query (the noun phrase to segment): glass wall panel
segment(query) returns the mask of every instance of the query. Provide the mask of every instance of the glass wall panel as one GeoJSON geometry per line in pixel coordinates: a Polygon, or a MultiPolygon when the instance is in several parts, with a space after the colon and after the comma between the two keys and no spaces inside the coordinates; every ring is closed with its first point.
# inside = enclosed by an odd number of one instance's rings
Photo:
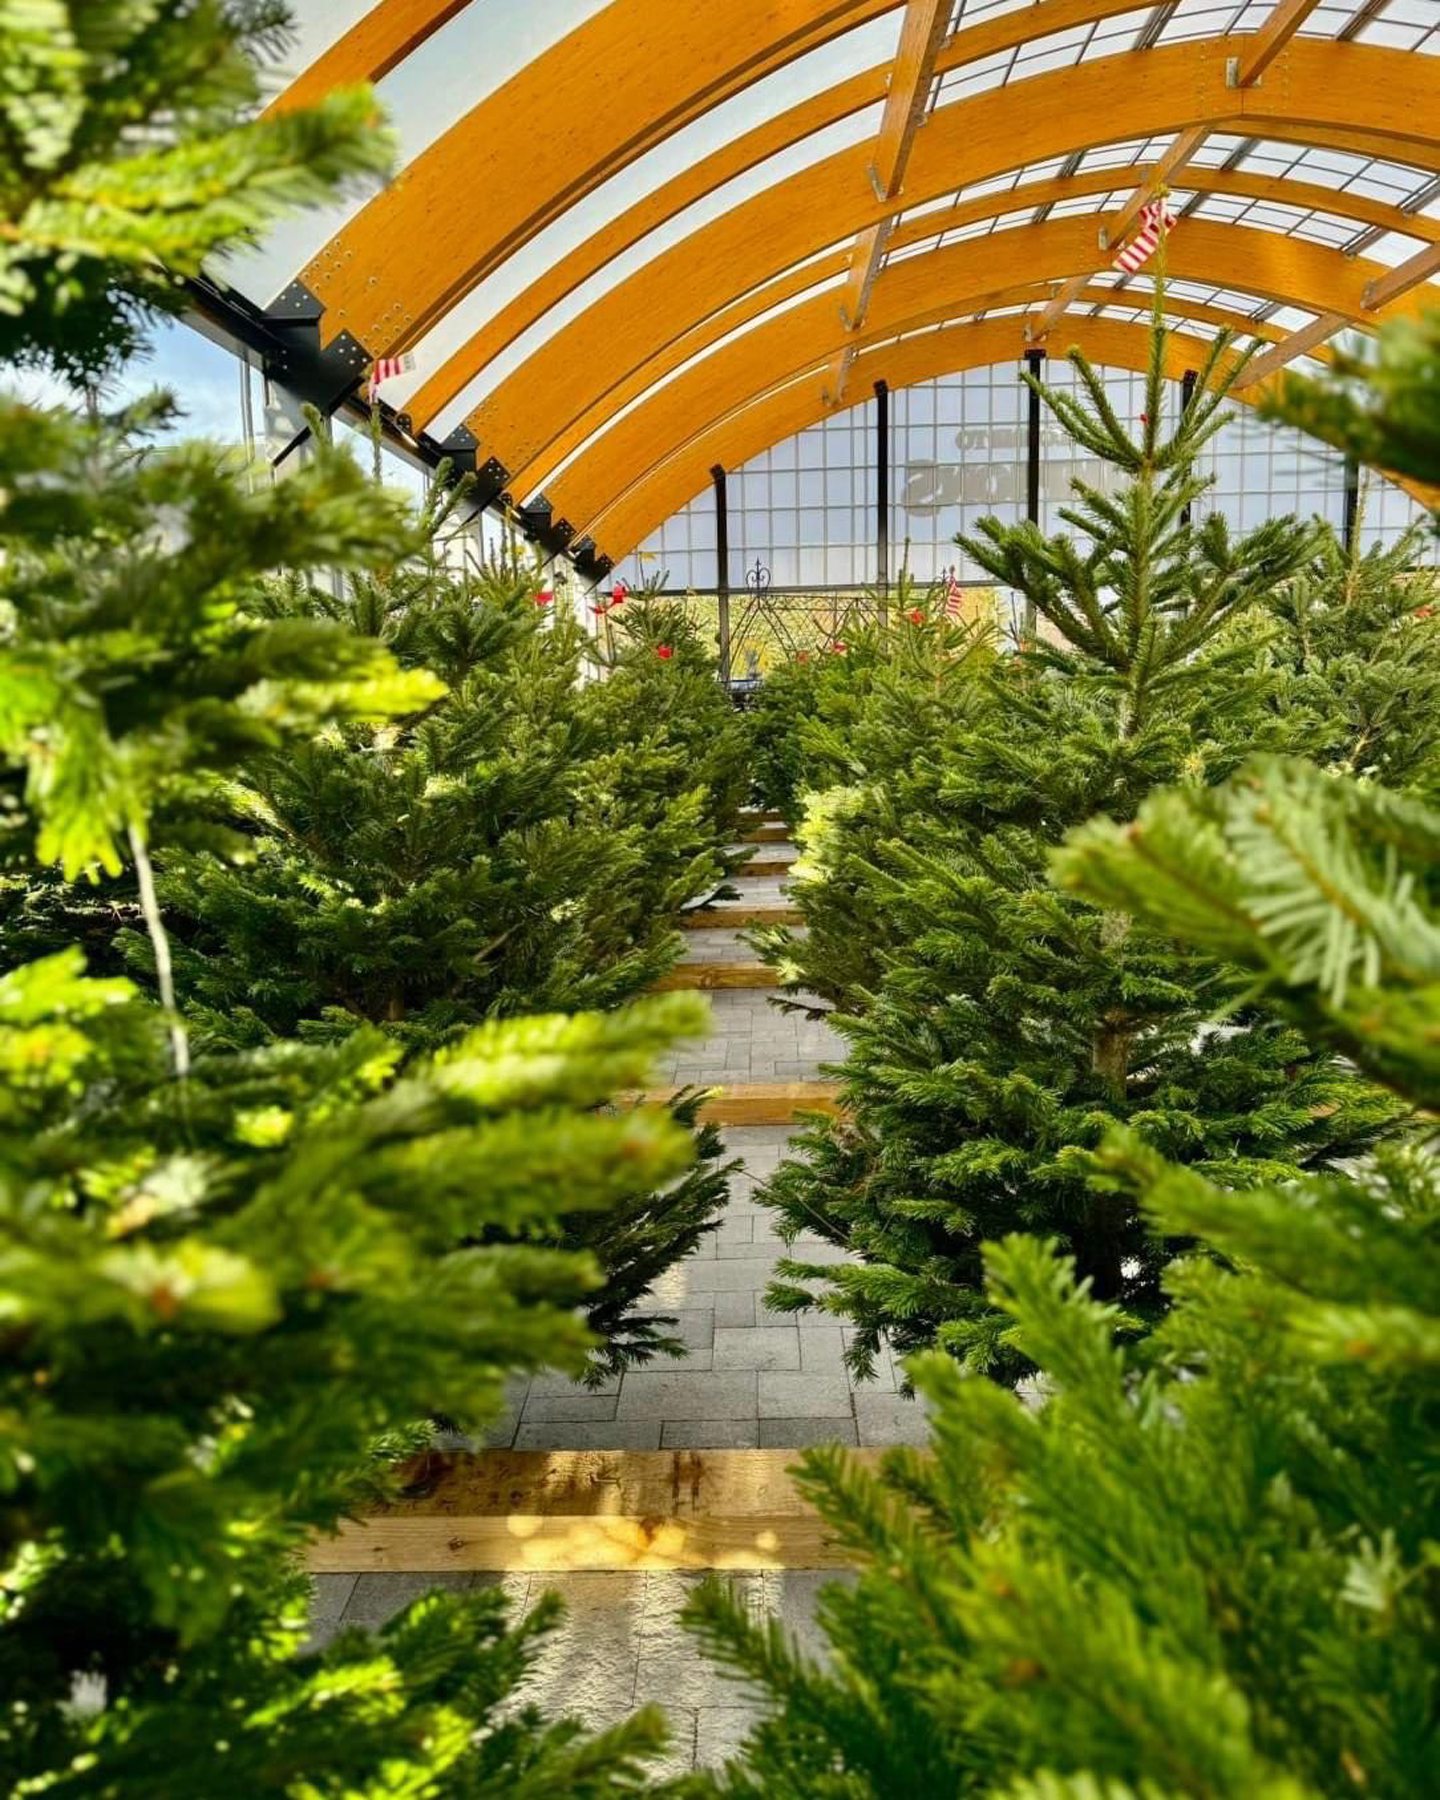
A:
{"type": "MultiPolygon", "coordinates": [[[[1013,524],[1025,516],[1028,395],[1016,364],[1003,364],[956,374],[892,393],[889,541],[891,578],[904,563],[921,580],[981,580],[981,572],[954,542],[989,514],[1013,524]]],[[[820,421],[747,463],[728,477],[732,587],[741,587],[748,575],[774,586],[860,586],[876,578],[874,401],[820,421]]],[[[1344,458],[1300,433],[1271,426],[1240,405],[1202,453],[1200,469],[1213,483],[1196,506],[1197,518],[1217,508],[1241,531],[1278,516],[1320,517],[1339,530],[1346,514],[1344,458]]],[[[672,590],[714,588],[714,497],[709,487],[621,566],[628,580],[662,568],[672,590]],[[690,534],[695,520],[704,520],[704,546],[690,534]]],[[[1116,472],[1075,447],[1048,411],[1041,409],[1040,524],[1047,533],[1068,528],[1060,515],[1077,479],[1113,492],[1116,472]]],[[[1379,478],[1361,477],[1360,543],[1393,542],[1426,517],[1406,492],[1379,478]]],[[[1143,377],[1130,371],[1102,370],[1109,404],[1138,432],[1145,405],[1143,377]]],[[[1073,370],[1058,361],[1046,374],[1053,388],[1073,394],[1078,384],[1073,370]]],[[[1416,562],[1440,562],[1440,539],[1428,532],[1415,542],[1416,562]]],[[[1167,421],[1178,416],[1182,389],[1174,382],[1166,390],[1167,421]]]]}

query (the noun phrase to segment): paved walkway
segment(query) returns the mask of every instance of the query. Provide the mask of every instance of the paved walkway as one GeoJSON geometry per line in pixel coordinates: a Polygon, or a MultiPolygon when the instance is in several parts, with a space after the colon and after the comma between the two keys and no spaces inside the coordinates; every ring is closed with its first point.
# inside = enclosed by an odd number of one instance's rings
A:
{"type": "MultiPolygon", "coordinates": [[[[668,1271],[654,1291],[658,1308],[676,1317],[689,1354],[682,1363],[663,1363],[627,1373],[596,1393],[560,1377],[538,1377],[516,1396],[514,1409],[490,1442],[521,1449],[704,1449],[799,1448],[825,1442],[872,1446],[923,1441],[923,1420],[917,1404],[898,1395],[894,1367],[884,1359],[873,1381],[855,1383],[844,1363],[845,1328],[828,1315],[772,1313],[763,1300],[777,1260],[787,1253],[754,1193],[783,1159],[793,1126],[727,1128],[726,1152],[742,1161],[720,1229],[708,1235],[689,1259],[668,1271]]],[[[766,990],[744,989],[711,993],[713,1027],[706,1041],[685,1046],[656,1071],[658,1085],[792,1082],[822,1078],[824,1065],[842,1062],[845,1044],[824,1020],[776,1003],[766,990]]],[[[687,932],[687,962],[755,962],[756,954],[737,929],[687,932]]],[[[737,907],[786,898],[780,880],[739,877],[737,907]]],[[[793,1254],[822,1263],[842,1260],[844,1254],[817,1237],[800,1237],[793,1254]]],[[[789,858],[790,845],[757,846],[759,858],[789,858]]]]}
{"type": "MultiPolygon", "coordinates": [[[[703,1575],[668,1572],[593,1572],[550,1575],[337,1575],[318,1578],[312,1642],[321,1644],[342,1627],[374,1629],[426,1592],[498,1585],[506,1592],[518,1621],[545,1591],[557,1594],[566,1606],[565,1621],[548,1641],[520,1697],[552,1717],[576,1716],[591,1730],[605,1729],[647,1703],[664,1707],[673,1735],[668,1755],[654,1772],[669,1778],[725,1762],[762,1715],[755,1699],[717,1672],[680,1621],[680,1613],[703,1575]]],[[[775,1616],[806,1653],[823,1658],[826,1640],[815,1621],[816,1598],[825,1582],[846,1579],[843,1574],[802,1571],[732,1573],[723,1578],[757,1616],[775,1616]]]]}
{"type": "MultiPolygon", "coordinates": [[[[732,1128],[724,1133],[728,1154],[743,1159],[721,1224],[686,1261],[667,1272],[654,1293],[658,1308],[676,1317],[689,1353],[685,1360],[629,1372],[597,1393],[559,1376],[537,1377],[522,1386],[489,1442],[522,1450],[799,1448],[827,1442],[872,1446],[925,1441],[922,1408],[898,1393],[895,1369],[886,1359],[872,1382],[856,1383],[842,1361],[846,1329],[824,1316],[773,1314],[763,1300],[776,1260],[786,1252],[754,1193],[784,1156],[792,1126],[732,1128]]],[[[317,1579],[314,1623],[317,1640],[343,1625],[375,1627],[425,1590],[500,1583],[522,1611],[549,1589],[566,1601],[567,1621],[551,1642],[524,1696],[550,1712],[575,1714],[591,1727],[607,1726],[648,1700],[665,1705],[675,1734],[667,1774],[721,1763],[757,1718],[754,1703],[705,1663],[677,1618],[700,1576],[667,1571],[515,1575],[334,1575],[317,1579]]],[[[713,993],[714,1026],[705,1043],[683,1047],[655,1077],[662,1085],[818,1080],[825,1064],[843,1059],[843,1044],[824,1021],[776,1007],[763,989],[713,993]]],[[[794,1570],[726,1576],[756,1612],[774,1615],[817,1654],[823,1642],[813,1619],[815,1595],[830,1575],[794,1570]]],[[[740,932],[716,928],[687,933],[687,961],[755,961],[740,932]]],[[[782,881],[764,877],[737,880],[742,905],[785,900],[782,881]]],[[[800,1238],[794,1253],[816,1261],[839,1260],[841,1254],[818,1239],[800,1238]]],[[[765,845],[758,855],[785,857],[789,847],[765,845]]]]}

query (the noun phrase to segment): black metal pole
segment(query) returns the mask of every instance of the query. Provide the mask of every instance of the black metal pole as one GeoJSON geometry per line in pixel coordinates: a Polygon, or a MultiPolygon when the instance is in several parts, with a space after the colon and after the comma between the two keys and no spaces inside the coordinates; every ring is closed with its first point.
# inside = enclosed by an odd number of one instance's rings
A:
{"type": "Polygon", "coordinates": [[[716,519],[716,583],[718,618],[719,675],[721,683],[728,686],[731,674],[729,548],[726,473],[722,465],[717,464],[710,469],[714,488],[716,519]]]}
{"type": "MultiPolygon", "coordinates": [[[[1182,418],[1188,411],[1193,400],[1197,381],[1197,371],[1187,368],[1182,374],[1181,387],[1181,410],[1182,418]]],[[[1182,509],[1181,523],[1188,526],[1191,522],[1192,512],[1191,504],[1187,502],[1182,509]]]]}
{"type": "MultiPolygon", "coordinates": [[[[1027,385],[1028,410],[1027,416],[1026,516],[1029,521],[1038,525],[1040,517],[1041,419],[1041,402],[1039,394],[1027,385]]],[[[1030,376],[1038,381],[1046,352],[1037,348],[1024,352],[1030,376]]],[[[1035,638],[1036,616],[1033,600],[1026,598],[1024,635],[1029,639],[1035,638]]]]}
{"type": "Polygon", "coordinates": [[[876,407],[876,516],[877,583],[881,594],[881,620],[883,624],[887,612],[886,599],[889,583],[889,458],[890,445],[888,385],[882,379],[874,383],[876,407]]]}
{"type": "Polygon", "coordinates": [[[1343,543],[1347,556],[1355,553],[1359,519],[1360,483],[1360,465],[1353,456],[1346,456],[1344,470],[1344,483],[1343,543]]]}

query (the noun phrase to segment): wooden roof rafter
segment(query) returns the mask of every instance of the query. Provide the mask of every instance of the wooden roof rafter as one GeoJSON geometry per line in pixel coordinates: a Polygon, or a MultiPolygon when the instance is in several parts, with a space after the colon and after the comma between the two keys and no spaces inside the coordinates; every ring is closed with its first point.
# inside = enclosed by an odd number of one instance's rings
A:
{"type": "MultiPolygon", "coordinates": [[[[925,109],[939,52],[948,28],[954,0],[908,0],[901,26],[896,56],[869,177],[873,194],[882,204],[899,201],[905,170],[925,109]]],[[[890,214],[861,230],[855,241],[850,268],[840,304],[840,318],[848,330],[856,333],[863,324],[873,284],[882,265],[896,214],[890,214]]],[[[825,378],[829,404],[839,405],[853,352],[845,348],[832,362],[825,378]]]]}
{"type": "MultiPolygon", "coordinates": [[[[1229,90],[1214,44],[1198,41],[1131,54],[1032,78],[1022,87],[994,90],[934,111],[918,141],[907,174],[907,202],[915,207],[960,188],[990,182],[1005,169],[1058,159],[1088,146],[1184,131],[1201,111],[1242,135],[1364,151],[1440,172],[1440,71],[1432,59],[1305,38],[1289,50],[1286,81],[1252,93],[1229,90]]],[[[597,299],[495,387],[467,417],[471,430],[505,459],[518,491],[539,488],[609,415],[631,403],[664,374],[743,321],[749,303],[736,298],[735,270],[745,267],[752,294],[884,215],[885,205],[861,193],[870,150],[865,145],[814,165],[719,218],[597,299]]],[[[1093,236],[1089,261],[1064,272],[1067,276],[1094,268],[1093,236]]]]}
{"type": "MultiPolygon", "coordinates": [[[[901,261],[888,268],[876,288],[871,314],[858,339],[839,325],[828,297],[820,295],[732,340],[653,393],[586,447],[586,452],[545,490],[578,528],[594,536],[613,557],[618,547],[603,536],[606,511],[655,464],[674,454],[676,446],[769,389],[823,368],[843,342],[853,343],[856,353],[882,340],[1002,305],[1028,301],[1044,289],[1037,267],[1069,269],[1085,262],[1090,248],[1088,221],[1082,216],[1017,226],[901,261]]],[[[1362,317],[1364,290],[1384,269],[1301,240],[1278,239],[1258,229],[1198,220],[1176,250],[1175,273],[1181,280],[1212,280],[1226,289],[1317,310],[1333,300],[1351,321],[1362,317]]],[[[1226,322],[1244,333],[1252,324],[1243,312],[1231,310],[1226,322]]],[[[1402,297],[1388,304],[1397,314],[1410,310],[1412,303],[1402,297]]],[[[1190,302],[1176,298],[1169,310],[1184,316],[1190,302]]],[[[1113,303],[1113,291],[1092,290],[1113,303]]],[[[1011,353],[1018,351],[1018,330],[1014,331],[1011,353]]]]}
{"type": "MultiPolygon", "coordinates": [[[[1353,322],[1340,312],[1327,308],[1308,324],[1294,331],[1273,348],[1255,359],[1241,378],[1240,387],[1247,387],[1268,379],[1293,360],[1316,349],[1353,322]]],[[[1432,242],[1402,263],[1373,278],[1367,285],[1361,300],[1366,317],[1358,323],[1371,324],[1379,310],[1408,294],[1440,272],[1440,244],[1432,242]]]]}

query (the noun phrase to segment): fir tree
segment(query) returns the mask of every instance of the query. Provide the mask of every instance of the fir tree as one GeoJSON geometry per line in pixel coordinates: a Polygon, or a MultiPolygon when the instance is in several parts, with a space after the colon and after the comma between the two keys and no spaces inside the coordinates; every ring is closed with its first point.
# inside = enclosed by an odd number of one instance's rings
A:
{"type": "MultiPolygon", "coordinates": [[[[599,1276],[592,1259],[551,1249],[564,1216],[679,1177],[693,1148],[690,1134],[661,1112],[606,1108],[615,1089],[643,1083],[656,1053],[702,1021],[694,999],[671,995],[623,1012],[483,1023],[399,1071],[400,1046],[368,1027],[320,1047],[282,1041],[241,1055],[198,1047],[173,1001],[151,849],[214,835],[217,795],[252,759],[439,701],[437,678],[325,620],[266,617],[260,598],[273,571],[396,564],[412,546],[402,514],[334,455],[280,486],[238,484],[198,445],[135,457],[112,425],[0,400],[0,729],[7,881],[131,870],[164,1005],[86,973],[74,949],[20,964],[12,949],[37,909],[15,903],[0,979],[0,1385],[3,1413],[0,1779],[7,1793],[174,1796],[231,1793],[635,1794],[663,1727],[645,1715],[595,1739],[518,1707],[512,1697],[554,1606],[513,1633],[495,1596],[426,1601],[371,1644],[353,1636],[321,1658],[303,1653],[305,1595],[292,1558],[312,1532],[334,1526],[384,1474],[373,1453],[437,1409],[483,1414],[512,1370],[579,1365],[591,1340],[577,1309],[599,1276]]],[[[363,93],[282,126],[229,127],[254,101],[241,7],[51,3],[0,12],[7,164],[0,186],[8,349],[88,372],[106,368],[178,270],[242,237],[282,201],[332,187],[336,173],[374,167],[377,140],[363,93]]]]}
{"type": "MultiPolygon", "coordinates": [[[[611,781],[622,805],[633,796],[643,804],[645,787],[652,789],[653,828],[664,824],[655,802],[673,805],[681,793],[698,789],[704,797],[703,815],[717,844],[733,837],[751,785],[750,742],[745,723],[718,682],[716,656],[702,644],[699,628],[684,606],[645,591],[630,594],[619,585],[596,604],[600,627],[590,650],[600,679],[587,686],[584,695],[586,717],[607,745],[623,746],[626,753],[611,781]],[[646,776],[653,757],[660,779],[646,776]]],[[[660,872],[668,866],[664,838],[652,844],[651,865],[660,872]]]]}
{"type": "MultiPolygon", "coordinates": [[[[258,746],[213,798],[208,841],[175,843],[159,854],[158,895],[168,921],[178,995],[201,1043],[241,1048],[296,1034],[318,1041],[374,1023],[412,1050],[435,1049],[486,1018],[614,1004],[633,995],[673,962],[679,940],[672,923],[681,901],[720,875],[708,793],[652,708],[645,742],[618,742],[577,682],[585,634],[552,618],[523,566],[447,570],[436,547],[453,500],[436,494],[420,554],[377,572],[357,572],[342,597],[292,576],[258,598],[275,632],[316,631],[339,639],[352,659],[391,650],[418,686],[415,705],[387,719],[326,730],[267,754],[258,746]]],[[[646,1290],[718,1222],[728,1184],[719,1132],[699,1125],[697,1097],[676,1100],[672,1116],[696,1134],[696,1165],[661,1194],[638,1182],[601,1216],[577,1207],[560,1220],[562,1246],[593,1252],[606,1276],[586,1309],[600,1343],[588,1367],[593,1380],[660,1353],[683,1354],[667,1316],[645,1310],[646,1290]]],[[[154,947],[137,921],[119,934],[130,967],[154,979],[154,947]]]]}
{"type": "MultiPolygon", "coordinates": [[[[851,1361],[865,1373],[884,1336],[901,1352],[938,1342],[975,1367],[1012,1379],[1027,1367],[1016,1340],[985,1296],[982,1245],[1017,1228],[1060,1239],[1098,1300],[1119,1306],[1131,1330],[1151,1325],[1166,1305],[1160,1278],[1171,1252],[1128,1198],[1092,1187],[1093,1155],[1110,1126],[1125,1121],[1158,1150],[1230,1186],[1285,1179],[1365,1149],[1391,1118],[1391,1104],[1276,1020],[1241,1011],[1210,1025],[1224,987],[1222,966],[1118,915],[1057,893],[1047,883],[1046,855],[1069,827],[1100,811],[1131,818],[1148,792],[1167,780],[1214,781],[1238,762],[1277,682],[1246,639],[1224,642],[1226,628],[1303,570],[1314,553],[1313,532],[1286,520],[1234,539],[1218,514],[1192,525],[1188,513],[1205,490],[1194,457],[1223,421],[1225,344],[1217,344],[1190,407],[1166,428],[1163,333],[1156,327],[1139,432],[1117,418],[1098,375],[1073,357],[1086,399],[1040,390],[1075,441],[1118,473],[1114,493],[1078,482],[1065,536],[987,521],[966,552],[1001,583],[1027,597],[1042,624],[1038,641],[992,671],[984,706],[970,701],[927,757],[929,804],[894,814],[895,838],[879,846],[867,876],[871,909],[886,919],[879,988],[839,1023],[851,1046],[841,1082],[848,1117],[814,1126],[765,1191],[787,1234],[818,1231],[859,1259],[844,1265],[783,1264],[771,1304],[826,1307],[856,1324],[851,1361]]],[[[916,795],[913,774],[895,791],[916,795]]]]}
{"type": "Polygon", "coordinates": [[[322,735],[286,755],[249,759],[244,780],[227,791],[245,859],[172,853],[161,888],[183,940],[176,950],[181,987],[217,1039],[236,1041],[384,1023],[409,1044],[429,1048],[482,1018],[555,1008],[614,1005],[642,990],[673,964],[680,941],[673,922],[683,901],[719,877],[718,835],[702,778],[656,720],[645,743],[632,742],[578,685],[585,634],[538,603],[535,578],[522,567],[447,570],[433,552],[404,566],[355,578],[343,600],[294,582],[268,600],[278,620],[327,618],[355,644],[387,645],[402,665],[445,685],[402,718],[322,735]]]}
{"type": "MultiPolygon", "coordinates": [[[[832,1658],[823,1668],[713,1588],[689,1609],[708,1646],[770,1703],[772,1714],[712,1789],[738,1800],[860,1800],[905,1792],[1067,1800],[1157,1800],[1160,1795],[1416,1799],[1433,1791],[1436,1753],[1433,1397],[1440,1364],[1440,1183],[1429,1151],[1392,1149],[1351,1175],[1306,1176],[1239,1191],[1165,1158],[1132,1129],[1112,1133],[1099,1153],[1097,1178],[1139,1198],[1158,1236],[1204,1244],[1166,1272],[1173,1309],[1149,1341],[1122,1348],[1118,1308],[1100,1301],[1053,1246],[1018,1235],[986,1249],[989,1290],[1010,1341],[1042,1371],[1031,1406],[931,1353],[910,1365],[934,1409],[933,1455],[894,1451],[877,1477],[835,1451],[808,1454],[802,1483],[860,1567],[857,1586],[828,1588],[820,1611],[832,1658]]],[[[1435,910],[1440,818],[1414,802],[1284,761],[1261,764],[1217,791],[1174,789],[1148,799],[1134,823],[1091,825],[1057,858],[1060,878],[1108,911],[1125,909],[1244,970],[1251,995],[1412,1103],[1433,1111],[1440,1094],[1440,919],[1435,910]]]]}
{"type": "Polygon", "coordinates": [[[983,677],[993,662],[993,632],[951,618],[941,589],[924,588],[903,570],[882,619],[851,630],[844,652],[802,665],[770,695],[771,677],[762,688],[756,719],[756,767],[763,791],[790,816],[800,852],[787,886],[804,911],[805,936],[779,926],[754,932],[756,948],[779,969],[785,987],[807,991],[847,1011],[864,1003],[880,982],[896,924],[873,867],[885,844],[906,835],[914,821],[932,815],[942,768],[933,747],[984,701],[983,677]]]}
{"type": "Polygon", "coordinates": [[[1336,534],[1321,533],[1310,565],[1274,597],[1269,612],[1280,628],[1268,639],[1268,652],[1285,675],[1276,697],[1274,727],[1257,730],[1257,741],[1273,734],[1283,747],[1331,768],[1380,780],[1388,786],[1434,795],[1440,772],[1440,581],[1433,571],[1418,566],[1423,538],[1417,529],[1389,544],[1345,550],[1336,534]]]}

